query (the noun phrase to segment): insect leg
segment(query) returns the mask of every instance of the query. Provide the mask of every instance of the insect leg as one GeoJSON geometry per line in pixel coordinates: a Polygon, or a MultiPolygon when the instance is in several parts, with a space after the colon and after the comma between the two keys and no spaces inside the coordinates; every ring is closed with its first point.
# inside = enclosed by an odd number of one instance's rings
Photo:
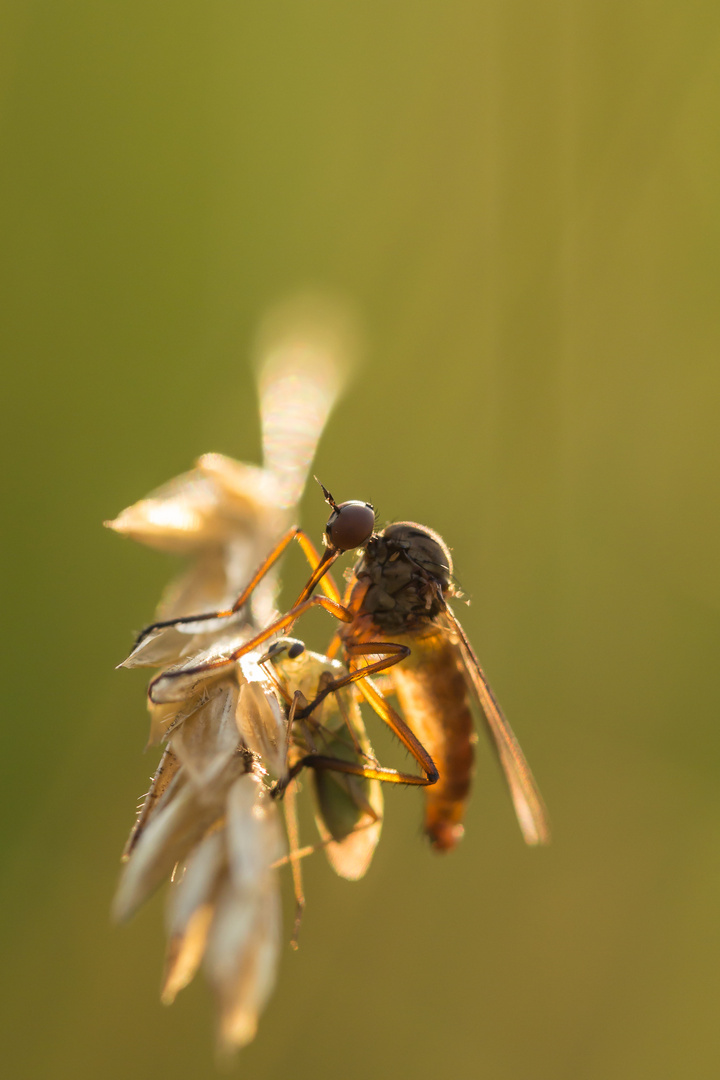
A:
{"type": "MultiPolygon", "coordinates": [[[[289,847],[288,857],[290,862],[295,902],[295,917],[293,931],[291,939],[291,947],[297,950],[299,931],[305,904],[300,861],[299,830],[297,811],[295,785],[288,790],[284,804],[284,808],[289,847]]],[[[288,724],[291,729],[298,698],[296,694],[288,716],[288,724]]]]}
{"type": "Polygon", "coordinates": [[[435,784],[439,778],[439,774],[431,756],[406,723],[396,711],[390,706],[382,694],[370,679],[364,679],[359,682],[359,688],[368,703],[376,713],[399,739],[415,759],[425,774],[425,779],[416,778],[415,783],[420,783],[425,786],[435,784]]]}
{"type": "Polygon", "coordinates": [[[407,647],[398,644],[371,642],[351,645],[346,650],[352,655],[377,655],[383,652],[390,653],[377,662],[353,671],[342,679],[334,680],[298,715],[307,716],[327,694],[356,681],[361,692],[376,713],[390,728],[420,765],[425,775],[419,776],[380,766],[364,765],[320,754],[308,754],[293,765],[286,777],[279,781],[273,790],[275,796],[281,795],[289,782],[305,767],[334,771],[390,783],[399,783],[417,786],[428,786],[436,783],[439,777],[438,771],[430,755],[398,713],[390,706],[368,677],[368,672],[383,670],[398,662],[408,654],[407,647]]]}
{"type": "Polygon", "coordinates": [[[151,681],[148,688],[148,696],[152,702],[161,703],[155,694],[155,689],[162,680],[184,679],[192,675],[205,673],[231,666],[242,656],[252,651],[274,635],[288,628],[304,613],[314,607],[322,607],[341,621],[348,622],[352,621],[352,615],[340,604],[326,596],[314,596],[295,607],[285,615],[272,623],[261,632],[227,655],[209,660],[197,665],[162,672],[151,681]]]}
{"type": "MultiPolygon", "coordinates": [[[[437,782],[438,772],[430,755],[403,719],[387,702],[381,693],[367,676],[388,669],[408,656],[410,651],[408,647],[397,643],[363,642],[345,645],[350,661],[354,656],[369,655],[378,655],[382,658],[370,664],[350,671],[348,675],[331,683],[302,711],[301,716],[307,716],[327,694],[348,684],[357,682],[361,693],[376,713],[390,728],[416,760],[425,774],[425,778],[415,777],[411,780],[405,779],[410,774],[401,774],[393,770],[382,770],[383,776],[376,775],[372,770],[356,774],[387,781],[430,785],[437,782]],[[390,773],[394,777],[403,777],[403,779],[391,779],[390,773]]],[[[354,771],[343,768],[337,771],[354,771]]]]}
{"type": "Polygon", "coordinates": [[[311,576],[293,605],[295,607],[311,596],[318,583],[327,597],[339,604],[341,600],[340,593],[328,570],[341,553],[339,549],[331,548],[326,548],[321,557],[305,533],[299,531],[298,540],[312,570],[311,576]]]}
{"type": "Polygon", "coordinates": [[[294,606],[308,598],[318,583],[329,598],[338,603],[340,602],[340,592],[327,571],[341,552],[334,549],[327,549],[321,557],[308,537],[299,527],[294,526],[282,537],[257,569],[247,585],[230,608],[209,612],[180,617],[151,624],[143,629],[134,643],[132,652],[154,631],[167,628],[223,618],[228,618],[237,613],[248,601],[254,590],[279,559],[293,540],[297,540],[310,565],[312,572],[311,577],[299,597],[294,606]]]}
{"type": "Polygon", "coordinates": [[[427,776],[419,776],[384,767],[365,766],[334,757],[316,754],[308,754],[294,764],[286,776],[275,784],[271,793],[275,798],[282,795],[292,780],[306,767],[321,770],[328,770],[356,776],[372,780],[416,786],[427,786],[436,782],[438,775],[427,754],[426,758],[430,765],[427,770],[427,776]]]}
{"type": "Polygon", "coordinates": [[[378,655],[383,657],[370,664],[353,670],[347,675],[329,682],[303,710],[300,716],[304,717],[310,714],[327,695],[345,686],[359,681],[371,675],[387,669],[409,656],[411,650],[406,646],[394,643],[371,642],[346,645],[346,651],[350,657],[358,655],[378,655]]]}

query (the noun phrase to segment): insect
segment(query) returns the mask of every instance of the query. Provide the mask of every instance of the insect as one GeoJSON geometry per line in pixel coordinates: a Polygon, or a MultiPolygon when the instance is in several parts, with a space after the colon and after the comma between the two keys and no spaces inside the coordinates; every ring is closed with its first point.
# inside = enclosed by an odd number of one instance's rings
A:
{"type": "MultiPolygon", "coordinates": [[[[350,687],[346,685],[323,698],[306,718],[301,718],[302,709],[327,686],[347,676],[348,672],[342,663],[306,649],[302,643],[290,637],[274,642],[261,662],[271,667],[280,693],[284,698],[288,709],[288,769],[276,787],[276,794],[283,794],[298,762],[320,752],[334,759],[360,765],[377,765],[362,719],[358,703],[350,687]]],[[[340,876],[353,880],[362,877],[366,872],[379,839],[383,810],[382,792],[379,780],[332,770],[311,770],[316,824],[329,862],[340,876]]]]}
{"type": "Polygon", "coordinates": [[[298,715],[309,716],[327,695],[352,682],[403,743],[423,770],[423,776],[337,759],[322,753],[311,753],[293,765],[292,776],[304,767],[426,787],[425,831],[436,850],[451,850],[463,836],[463,819],[470,789],[473,763],[473,728],[469,696],[475,699],[505,775],[523,836],[529,845],[549,842],[549,823],[542,797],[513,731],[501,711],[465,633],[447,601],[453,594],[451,553],[440,536],[431,529],[411,522],[396,523],[376,534],[373,506],[353,501],[339,504],[322,488],[332,511],[325,530],[326,550],[321,558],[301,530],[291,529],[266,560],[231,610],[193,617],[195,621],[234,615],[247,601],[248,594],[294,538],[298,539],[313,568],[310,579],[290,611],[228,656],[166,670],[149,685],[151,701],[161,688],[168,694],[167,679],[187,688],[187,679],[205,678],[276,634],[284,632],[311,607],[321,606],[342,623],[327,654],[343,649],[349,673],[328,683],[298,715]],[[343,602],[328,571],[341,552],[362,547],[343,602]],[[406,717],[399,716],[368,676],[385,671],[406,717]],[[325,595],[311,595],[319,584],[325,595]]]}
{"type": "MultiPolygon", "coordinates": [[[[447,545],[434,530],[408,521],[392,524],[370,538],[353,570],[344,605],[353,619],[340,627],[329,656],[341,645],[354,671],[360,647],[383,639],[406,647],[407,653],[388,670],[388,678],[413,731],[431,756],[439,774],[438,782],[426,788],[425,831],[437,850],[451,850],[463,835],[462,822],[470,789],[473,764],[473,727],[469,697],[474,696],[505,775],[523,835],[529,845],[549,842],[549,824],[543,800],[519,744],[500,709],[464,630],[446,599],[454,594],[452,559],[447,545]]],[[[372,687],[362,690],[372,695],[372,687]]]]}

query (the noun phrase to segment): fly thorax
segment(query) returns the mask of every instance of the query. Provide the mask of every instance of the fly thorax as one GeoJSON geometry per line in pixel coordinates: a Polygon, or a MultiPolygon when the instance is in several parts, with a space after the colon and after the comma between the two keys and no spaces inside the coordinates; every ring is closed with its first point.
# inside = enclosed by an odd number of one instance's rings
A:
{"type": "Polygon", "coordinates": [[[450,554],[440,537],[430,530],[412,523],[396,523],[371,539],[355,572],[357,577],[369,583],[363,602],[363,613],[370,615],[377,626],[390,632],[411,631],[431,623],[444,608],[443,597],[449,587],[452,570],[450,554]]]}

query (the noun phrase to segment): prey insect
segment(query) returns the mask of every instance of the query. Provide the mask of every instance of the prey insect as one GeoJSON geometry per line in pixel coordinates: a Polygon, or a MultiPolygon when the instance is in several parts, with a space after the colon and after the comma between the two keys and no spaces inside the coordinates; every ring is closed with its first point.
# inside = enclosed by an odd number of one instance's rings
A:
{"type": "MultiPolygon", "coordinates": [[[[287,768],[274,787],[275,796],[284,795],[310,755],[320,752],[338,762],[377,765],[362,719],[358,703],[350,686],[344,686],[323,697],[309,714],[305,712],[309,701],[321,694],[324,689],[349,674],[342,663],[305,649],[302,642],[286,638],[275,642],[261,660],[261,664],[270,669],[288,710],[288,743],[287,768]]],[[[379,838],[382,822],[383,802],[380,781],[363,776],[328,770],[310,770],[315,806],[315,820],[328,860],[339,875],[354,880],[365,875],[379,838]]]]}

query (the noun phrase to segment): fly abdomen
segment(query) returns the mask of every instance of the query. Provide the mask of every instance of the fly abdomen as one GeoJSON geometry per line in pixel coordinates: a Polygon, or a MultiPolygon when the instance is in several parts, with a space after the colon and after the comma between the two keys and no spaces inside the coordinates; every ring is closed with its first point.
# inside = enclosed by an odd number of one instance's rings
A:
{"type": "Polygon", "coordinates": [[[438,632],[422,637],[408,636],[407,643],[412,649],[411,656],[391,670],[391,676],[405,720],[430,754],[439,772],[437,783],[425,789],[426,802],[424,828],[433,846],[440,851],[451,850],[461,839],[464,831],[462,825],[473,773],[473,722],[464,679],[452,644],[438,632]]]}

